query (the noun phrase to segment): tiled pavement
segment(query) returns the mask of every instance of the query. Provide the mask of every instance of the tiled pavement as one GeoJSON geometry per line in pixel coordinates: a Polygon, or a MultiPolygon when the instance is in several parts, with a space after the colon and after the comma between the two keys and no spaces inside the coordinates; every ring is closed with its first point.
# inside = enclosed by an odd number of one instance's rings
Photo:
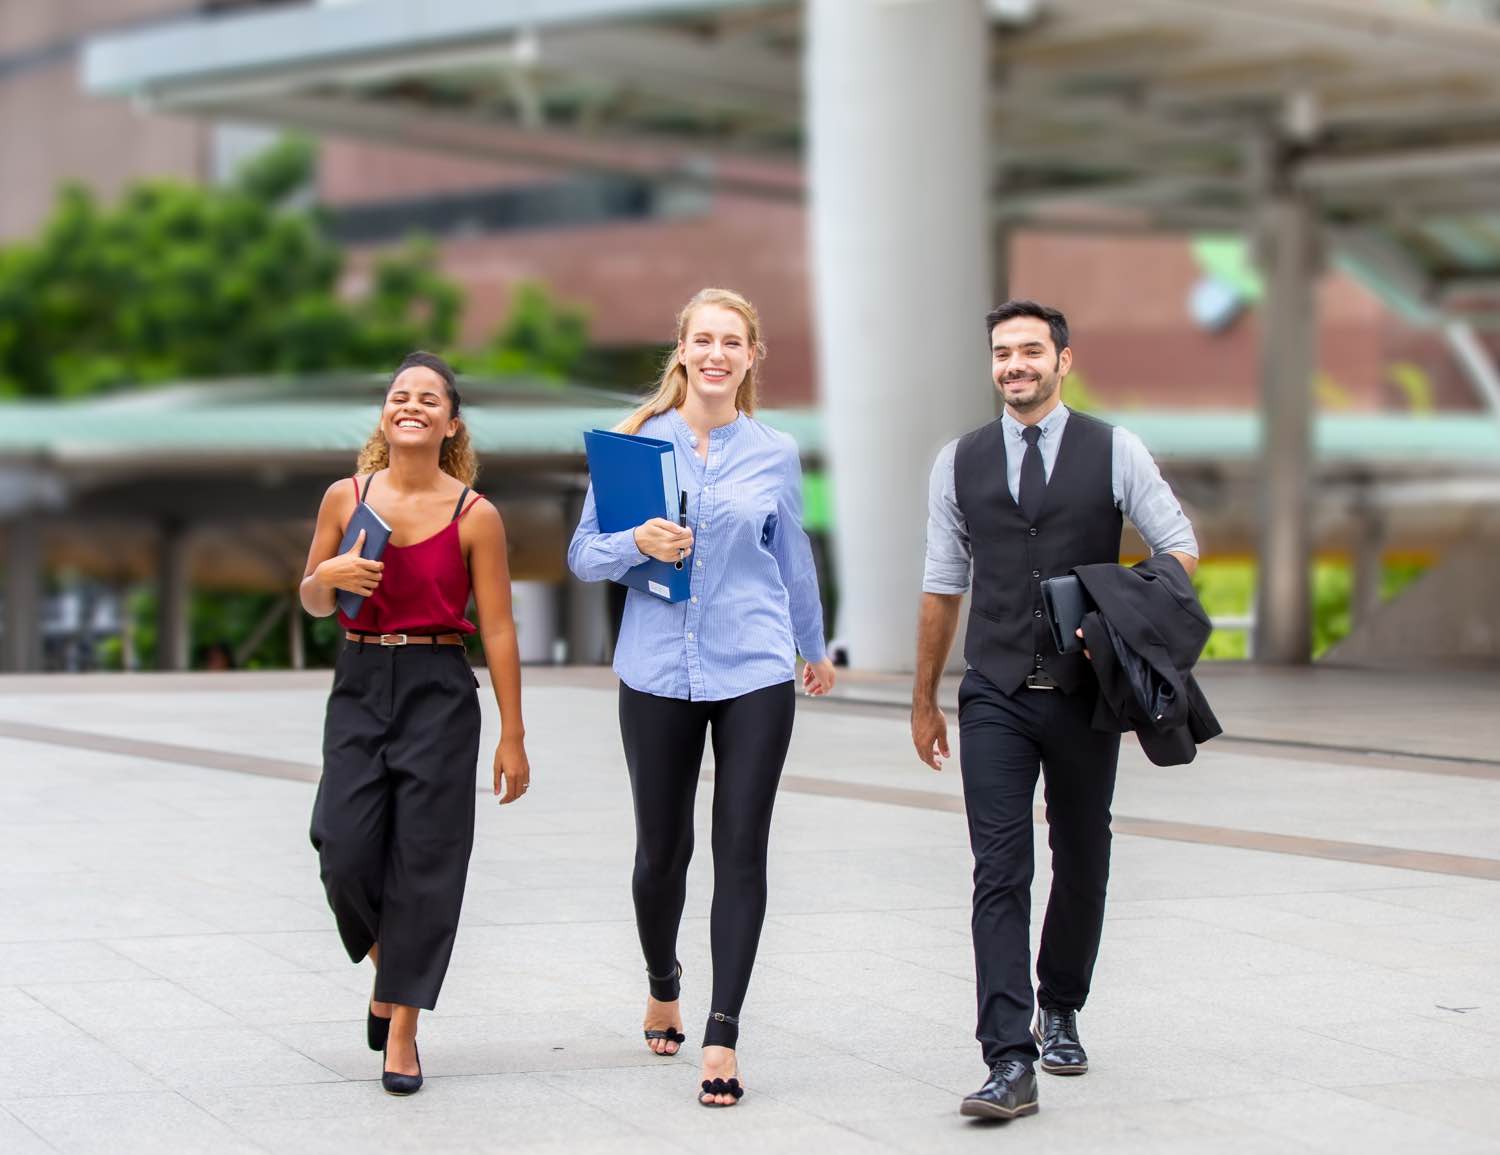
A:
{"type": "MultiPolygon", "coordinates": [[[[1209,675],[1209,690],[1231,736],[1186,768],[1155,769],[1127,742],[1120,779],[1109,917],[1091,1005],[1079,1019],[1094,1067],[1084,1079],[1043,1079],[1041,1114],[997,1129],[960,1120],[956,1100],[980,1082],[967,919],[968,856],[956,768],[938,776],[915,763],[906,734],[900,681],[847,678],[844,700],[803,705],[773,834],[771,906],[740,1049],[749,1094],[739,1109],[713,1112],[694,1105],[695,1048],[670,1061],[645,1052],[637,1028],[645,986],[628,903],[632,829],[607,672],[527,670],[527,716],[536,786],[521,805],[481,808],[463,926],[440,1009],[422,1023],[427,1088],[411,1101],[382,1096],[361,1022],[371,974],[343,961],[305,834],[316,769],[326,674],[0,679],[0,1151],[652,1151],[710,1144],[721,1152],[1014,1150],[1064,1152],[1500,1151],[1500,746],[1495,675],[1455,674],[1419,686],[1373,674],[1209,675]]],[[[708,855],[695,862],[681,949],[690,1039],[706,1011],[708,855]]],[[[1048,881],[1040,827],[1036,907],[1048,881]]]]}

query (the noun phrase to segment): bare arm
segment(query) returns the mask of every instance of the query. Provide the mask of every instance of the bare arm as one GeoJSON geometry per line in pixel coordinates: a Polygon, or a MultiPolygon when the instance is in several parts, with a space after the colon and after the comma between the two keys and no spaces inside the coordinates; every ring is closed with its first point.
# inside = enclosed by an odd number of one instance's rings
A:
{"type": "Polygon", "coordinates": [[[941,759],[949,756],[946,718],[937,703],[938,688],[956,632],[962,598],[961,594],[924,593],[920,604],[915,676],[913,688],[911,721],[913,741],[920,759],[935,770],[941,770],[941,759]]]}
{"type": "Polygon", "coordinates": [[[524,746],[519,649],[512,609],[507,540],[503,522],[497,509],[488,500],[480,500],[464,520],[470,573],[479,620],[479,633],[501,718],[501,737],[494,761],[494,794],[501,796],[502,781],[506,787],[501,804],[516,800],[529,784],[530,770],[524,746]]]}
{"type": "Polygon", "coordinates": [[[337,591],[344,590],[368,596],[379,583],[383,563],[365,560],[358,555],[363,543],[362,535],[345,554],[337,553],[345,526],[354,509],[355,497],[346,480],[331,484],[322,499],[299,593],[303,608],[314,617],[328,617],[335,612],[337,591]]]}
{"type": "Polygon", "coordinates": [[[1185,552],[1175,551],[1167,551],[1169,555],[1175,558],[1183,567],[1190,579],[1194,574],[1198,565],[1198,559],[1194,556],[1185,552]]]}

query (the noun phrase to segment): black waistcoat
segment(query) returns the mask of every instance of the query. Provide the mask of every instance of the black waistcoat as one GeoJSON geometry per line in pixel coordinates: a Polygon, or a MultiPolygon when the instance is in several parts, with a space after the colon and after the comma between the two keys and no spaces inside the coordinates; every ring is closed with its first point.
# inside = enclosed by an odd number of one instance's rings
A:
{"type": "Polygon", "coordinates": [[[1089,675],[1082,653],[1060,654],[1051,637],[1040,593],[1040,580],[1068,573],[1076,565],[1119,562],[1123,519],[1115,505],[1112,481],[1113,427],[1090,416],[1069,412],[1038,520],[1029,522],[1009,492],[1003,422],[999,419],[964,436],[957,444],[954,469],[957,504],[967,524],[973,560],[972,598],[965,647],[965,660],[1007,695],[1016,692],[1034,671],[1051,675],[1065,691],[1072,691],[1089,675]]]}

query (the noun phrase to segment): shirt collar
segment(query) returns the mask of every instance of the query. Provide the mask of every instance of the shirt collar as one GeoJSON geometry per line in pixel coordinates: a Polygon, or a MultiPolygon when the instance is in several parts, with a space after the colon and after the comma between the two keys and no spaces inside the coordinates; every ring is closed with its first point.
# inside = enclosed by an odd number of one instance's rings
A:
{"type": "MultiPolygon", "coordinates": [[[[729,440],[745,425],[746,418],[743,412],[738,412],[733,421],[710,431],[710,443],[721,443],[729,440]]],[[[688,445],[696,445],[696,435],[681,416],[678,409],[674,408],[667,411],[674,429],[688,445]]]]}
{"type": "MultiPolygon", "coordinates": [[[[1060,434],[1070,412],[1065,404],[1059,403],[1057,407],[1038,423],[1042,439],[1050,441],[1055,434],[1060,434]]],[[[1002,424],[1008,440],[1019,442],[1023,440],[1022,433],[1026,426],[1015,419],[1007,408],[1002,415],[1002,424]]]]}

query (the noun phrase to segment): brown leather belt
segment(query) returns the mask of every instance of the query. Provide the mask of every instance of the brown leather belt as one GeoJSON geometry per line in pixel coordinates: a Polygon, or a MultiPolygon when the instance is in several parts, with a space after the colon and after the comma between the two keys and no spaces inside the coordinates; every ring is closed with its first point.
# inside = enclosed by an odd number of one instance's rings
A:
{"type": "Polygon", "coordinates": [[[346,632],[345,636],[346,640],[364,645],[398,646],[415,645],[465,645],[462,634],[454,633],[435,635],[382,634],[380,635],[346,632]]]}

